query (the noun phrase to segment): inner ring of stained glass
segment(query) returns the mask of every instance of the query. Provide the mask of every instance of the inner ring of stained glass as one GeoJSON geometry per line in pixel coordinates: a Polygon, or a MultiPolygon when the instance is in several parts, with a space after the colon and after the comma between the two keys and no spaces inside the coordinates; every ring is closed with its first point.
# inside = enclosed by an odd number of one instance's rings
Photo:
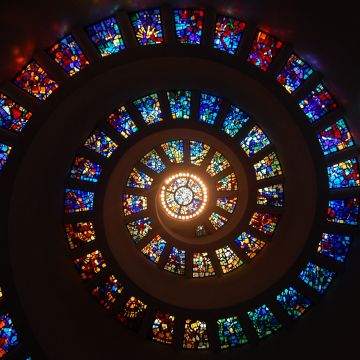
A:
{"type": "Polygon", "coordinates": [[[193,218],[202,212],[207,202],[207,190],[205,185],[199,177],[189,173],[178,173],[165,180],[165,184],[162,186],[161,193],[161,203],[168,215],[177,219],[186,220],[193,218]]]}

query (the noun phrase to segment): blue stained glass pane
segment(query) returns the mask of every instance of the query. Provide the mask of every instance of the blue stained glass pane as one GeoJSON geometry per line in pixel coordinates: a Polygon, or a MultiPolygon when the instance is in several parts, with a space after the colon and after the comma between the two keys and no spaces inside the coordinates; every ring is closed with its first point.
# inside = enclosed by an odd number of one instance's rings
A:
{"type": "Polygon", "coordinates": [[[223,101],[224,100],[215,96],[203,93],[202,93],[200,97],[200,108],[199,121],[207,123],[213,125],[220,109],[220,107],[223,101]]]}
{"type": "Polygon", "coordinates": [[[265,337],[276,331],[281,328],[282,325],[278,321],[275,316],[266,305],[262,305],[254,310],[247,313],[252,322],[257,334],[260,339],[265,337]]]}
{"type": "Polygon", "coordinates": [[[248,342],[247,338],[238,320],[237,316],[235,316],[217,320],[218,332],[220,343],[221,349],[226,349],[238,346],[244,344],[248,342]]]}
{"type": "Polygon", "coordinates": [[[204,18],[204,10],[175,9],[174,12],[174,16],[176,32],[177,40],[182,43],[193,44],[200,44],[201,40],[202,31],[204,18]]]}
{"type": "Polygon", "coordinates": [[[8,160],[9,155],[12,149],[13,148],[5,144],[1,143],[0,144],[0,171],[2,171],[5,165],[8,160]]]}
{"type": "Polygon", "coordinates": [[[148,167],[150,169],[158,173],[162,172],[166,167],[165,165],[158,154],[157,154],[156,150],[153,149],[143,157],[140,161],[142,163],[148,167]]]}
{"type": "Polygon", "coordinates": [[[125,138],[127,138],[138,131],[137,127],[126,110],[124,106],[123,106],[108,116],[107,120],[108,124],[112,127],[120,134],[125,138]]]}
{"type": "Polygon", "coordinates": [[[318,252],[326,256],[336,260],[340,262],[344,262],[350,246],[351,240],[350,236],[339,234],[323,233],[317,249],[318,252]]]}
{"type": "Polygon", "coordinates": [[[90,160],[86,159],[82,157],[76,157],[72,166],[69,177],[73,179],[84,181],[94,182],[98,182],[98,180],[102,170],[102,167],[98,164],[95,163],[90,160]]]}
{"type": "Polygon", "coordinates": [[[173,119],[188,119],[190,118],[191,96],[191,91],[172,91],[174,92],[169,92],[167,93],[170,105],[170,109],[171,113],[173,119]]]}
{"type": "Polygon", "coordinates": [[[268,138],[264,133],[258,126],[254,126],[250,131],[245,138],[240,144],[242,148],[245,152],[247,156],[251,157],[252,156],[265,147],[270,144],[270,140],[268,138]]]}
{"type": "Polygon", "coordinates": [[[239,131],[245,123],[249,120],[249,116],[245,113],[236,107],[235,106],[231,106],[230,110],[226,116],[221,129],[223,131],[231,137],[234,137],[239,131]]]}
{"type": "Polygon", "coordinates": [[[95,129],[85,142],[84,146],[107,158],[109,158],[116,149],[118,146],[113,140],[102,131],[98,129],[95,129]]]}
{"type": "Polygon", "coordinates": [[[353,158],[327,167],[328,178],[329,180],[329,188],[337,188],[356,187],[360,186],[359,169],[357,159],[353,158]]]}
{"type": "Polygon", "coordinates": [[[326,290],[332,281],[336,273],[309,262],[306,267],[306,268],[301,271],[299,275],[300,279],[304,281],[308,285],[321,294],[323,294],[326,290]]]}
{"type": "Polygon", "coordinates": [[[294,320],[300,317],[311,304],[311,300],[290,286],[286,289],[282,291],[278,296],[277,294],[277,300],[292,319],[294,320]]]}
{"type": "Polygon", "coordinates": [[[1,358],[7,354],[12,350],[19,345],[19,341],[18,334],[14,327],[13,322],[9,314],[5,313],[6,314],[0,314],[0,358],[1,358]]]}
{"type": "Polygon", "coordinates": [[[89,211],[93,210],[94,200],[94,192],[85,191],[83,190],[65,189],[65,203],[64,201],[65,209],[65,213],[73,213],[78,212],[89,211]]]}
{"type": "Polygon", "coordinates": [[[348,199],[341,199],[329,200],[327,215],[327,221],[340,224],[353,225],[357,225],[359,222],[359,198],[352,198],[348,199]]]}
{"type": "Polygon", "coordinates": [[[141,114],[144,120],[147,125],[153,124],[159,122],[163,120],[163,115],[160,107],[160,103],[157,94],[154,93],[144,97],[135,101],[134,104],[138,110],[141,114]]]}

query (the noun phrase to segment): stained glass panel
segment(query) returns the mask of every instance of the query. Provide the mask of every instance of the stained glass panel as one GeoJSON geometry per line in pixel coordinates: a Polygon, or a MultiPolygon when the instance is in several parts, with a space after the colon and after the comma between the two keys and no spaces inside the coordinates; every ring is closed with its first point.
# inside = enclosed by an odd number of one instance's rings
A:
{"type": "Polygon", "coordinates": [[[133,102],[135,106],[141,114],[144,121],[147,125],[150,125],[158,122],[163,121],[163,115],[160,107],[160,103],[158,97],[159,96],[155,93],[148,95],[133,102]]]}
{"type": "Polygon", "coordinates": [[[59,86],[45,71],[39,64],[33,61],[27,65],[23,68],[19,75],[17,75],[13,82],[15,85],[27,92],[41,101],[43,101],[55,91],[59,86]]]}
{"type": "Polygon", "coordinates": [[[72,250],[88,243],[95,240],[95,231],[93,223],[90,220],[85,222],[69,223],[65,224],[65,229],[67,237],[69,248],[72,250]]]}
{"type": "Polygon", "coordinates": [[[124,288],[117,280],[114,275],[110,275],[108,279],[94,288],[91,292],[96,299],[106,310],[110,310],[110,309],[115,302],[119,295],[120,295],[124,288]]]}
{"type": "Polygon", "coordinates": [[[275,230],[276,227],[279,220],[279,218],[278,217],[274,215],[269,213],[265,213],[255,212],[252,217],[250,221],[250,225],[256,229],[266,234],[272,234],[275,230]]]}
{"type": "Polygon", "coordinates": [[[354,146],[354,142],[351,134],[344,120],[340,119],[335,123],[332,124],[319,133],[317,135],[318,139],[324,155],[328,155],[335,152],[340,151],[349,147],[354,146]]]}
{"type": "Polygon", "coordinates": [[[94,200],[94,192],[85,191],[83,190],[65,189],[65,197],[64,201],[65,209],[65,213],[73,213],[93,210],[94,200]]]}
{"type": "Polygon", "coordinates": [[[75,157],[70,173],[69,177],[72,179],[81,180],[79,181],[97,182],[101,173],[102,169],[101,165],[100,165],[82,157],[75,157]]]}
{"type": "Polygon", "coordinates": [[[186,349],[199,350],[204,349],[208,349],[209,346],[206,323],[198,320],[194,321],[187,319],[185,323],[185,328],[183,342],[183,348],[186,349]]]}
{"type": "Polygon", "coordinates": [[[191,164],[195,165],[200,166],[201,164],[205,158],[210,148],[210,146],[204,143],[199,141],[195,141],[191,140],[190,143],[190,160],[191,164]]]}
{"type": "Polygon", "coordinates": [[[325,88],[322,84],[318,84],[315,89],[308,94],[303,100],[298,103],[301,109],[307,117],[310,122],[312,123],[316,121],[338,106],[336,102],[329,92],[325,88]]]}
{"type": "Polygon", "coordinates": [[[222,216],[217,213],[214,212],[210,215],[209,220],[211,224],[212,224],[215,229],[216,230],[217,230],[223,226],[225,225],[228,220],[226,217],[222,216]]]}
{"type": "Polygon", "coordinates": [[[238,185],[235,173],[232,173],[217,181],[216,186],[217,191],[235,191],[238,189],[238,185]]]}
{"type": "Polygon", "coordinates": [[[344,262],[350,246],[351,240],[350,236],[339,234],[323,233],[317,249],[318,252],[328,257],[336,260],[340,262],[344,262]]]}
{"type": "Polygon", "coordinates": [[[291,286],[286,289],[282,291],[278,296],[277,294],[277,299],[289,316],[294,320],[300,317],[311,304],[311,300],[305,296],[300,293],[291,286]]]}
{"type": "Polygon", "coordinates": [[[248,157],[252,156],[265,147],[270,144],[270,140],[268,138],[264,133],[259,127],[255,125],[250,131],[247,135],[244,140],[242,140],[240,144],[242,148],[248,157]]]}
{"type": "Polygon", "coordinates": [[[142,171],[135,168],[133,168],[128,178],[127,182],[127,186],[131,188],[135,188],[150,189],[151,186],[153,181],[153,178],[152,178],[142,171]]]}
{"type": "Polygon", "coordinates": [[[280,163],[275,152],[272,152],[261,160],[253,165],[256,175],[256,180],[260,180],[280,175],[282,174],[282,170],[280,164],[280,163]]]}
{"type": "Polygon", "coordinates": [[[247,338],[238,320],[237,316],[232,316],[234,317],[230,317],[217,320],[218,333],[220,344],[221,349],[227,349],[235,347],[244,344],[248,342],[247,338]]]}
{"type": "Polygon", "coordinates": [[[7,354],[19,345],[19,341],[18,334],[14,327],[14,325],[9,313],[0,314],[0,358],[4,357],[7,354]]]}
{"type": "Polygon", "coordinates": [[[244,250],[246,254],[250,259],[255,257],[262,249],[266,244],[265,242],[245,232],[244,232],[238,236],[235,240],[235,242],[240,248],[244,250]]]}
{"type": "Polygon", "coordinates": [[[1,93],[0,94],[0,127],[14,132],[21,132],[26,124],[32,116],[32,113],[8,97],[1,93]]]}
{"type": "Polygon", "coordinates": [[[301,58],[294,54],[292,54],[280,72],[277,77],[277,80],[290,94],[297,90],[301,84],[302,85],[305,80],[313,73],[313,69],[305,62],[301,58]]]}
{"type": "Polygon", "coordinates": [[[242,260],[237,256],[229,246],[224,246],[226,247],[222,248],[216,250],[216,254],[219,260],[222,270],[225,274],[229,272],[234,270],[243,264],[242,260]]]}
{"type": "Polygon", "coordinates": [[[174,326],[175,322],[175,317],[171,315],[158,311],[155,316],[155,319],[152,326],[152,340],[162,343],[171,345],[173,341],[174,326]]]}
{"type": "Polygon", "coordinates": [[[230,164],[226,158],[220,152],[216,151],[209,165],[206,170],[206,172],[212,176],[214,176],[221,172],[227,168],[230,167],[230,164]]]}
{"type": "Polygon", "coordinates": [[[275,206],[280,207],[284,205],[284,191],[282,183],[266,187],[257,190],[257,205],[275,206]]]}
{"type": "Polygon", "coordinates": [[[76,268],[80,274],[81,278],[85,281],[92,279],[97,274],[104,268],[107,266],[103,257],[100,251],[97,250],[74,260],[75,269],[76,268]]]}
{"type": "Polygon", "coordinates": [[[60,40],[49,49],[48,53],[51,58],[60,65],[60,66],[69,76],[73,76],[78,72],[84,69],[89,63],[88,59],[86,57],[75,40],[72,35],[69,35],[60,40]]]}
{"type": "Polygon", "coordinates": [[[258,31],[255,39],[252,45],[251,50],[248,57],[248,61],[262,70],[266,71],[277,54],[282,46],[282,42],[277,40],[276,38],[262,31],[258,31]]]}
{"type": "Polygon", "coordinates": [[[280,329],[282,325],[279,322],[275,316],[266,305],[262,305],[254,310],[247,313],[252,322],[258,336],[261,339],[280,329]]]}
{"type": "Polygon", "coordinates": [[[164,269],[168,271],[176,274],[183,275],[185,274],[185,252],[184,250],[180,250],[174,247],[173,247],[170,254],[166,264],[165,263],[164,269]]]}
{"type": "Polygon", "coordinates": [[[159,44],[163,42],[163,35],[160,10],[158,8],[153,10],[148,10],[136,12],[129,15],[136,37],[138,41],[139,45],[144,45],[159,44]]]}
{"type": "Polygon", "coordinates": [[[172,92],[167,92],[168,99],[169,101],[171,114],[173,119],[189,119],[190,117],[191,101],[191,91],[170,91],[172,92]]]}
{"type": "Polygon", "coordinates": [[[329,180],[329,188],[339,188],[356,187],[360,186],[359,170],[357,158],[351,158],[353,159],[346,160],[327,167],[327,171],[329,180]]]}
{"type": "Polygon", "coordinates": [[[231,105],[230,109],[226,116],[222,125],[222,129],[221,130],[223,131],[231,137],[235,137],[236,135],[243,126],[249,119],[249,116],[238,108],[232,105],[231,105]]]}
{"type": "Polygon", "coordinates": [[[171,141],[161,144],[161,146],[163,150],[169,159],[171,163],[183,163],[184,161],[184,144],[183,140],[173,140],[175,141],[171,141]]]}
{"type": "Polygon", "coordinates": [[[357,225],[359,222],[359,198],[352,198],[348,199],[341,199],[329,200],[327,215],[326,221],[340,224],[353,225],[357,225]]]}
{"type": "Polygon", "coordinates": [[[225,197],[221,198],[218,198],[215,205],[221,208],[230,213],[233,213],[235,209],[237,202],[237,197],[225,197]]]}
{"type": "Polygon", "coordinates": [[[116,318],[124,325],[134,330],[138,329],[144,316],[146,310],[148,306],[140,300],[132,296],[127,302],[121,312],[116,315],[116,318]]]}
{"type": "Polygon", "coordinates": [[[141,250],[144,255],[151,261],[155,263],[158,263],[166,245],[166,241],[159,235],[157,235],[154,239],[141,250]]]}
{"type": "Polygon", "coordinates": [[[299,276],[301,280],[302,280],[316,291],[322,294],[325,292],[335,276],[335,272],[333,272],[323,267],[321,267],[310,262],[309,262],[305,268],[300,272],[299,276]]]}
{"type": "Polygon", "coordinates": [[[113,140],[102,131],[98,129],[95,129],[85,142],[84,145],[87,148],[94,151],[99,154],[107,158],[109,158],[116,149],[118,146],[113,140]]]}
{"type": "Polygon", "coordinates": [[[0,302],[3,298],[3,291],[1,287],[0,288],[0,302]]]}
{"type": "Polygon", "coordinates": [[[120,51],[125,49],[124,41],[123,40],[117,23],[115,17],[110,17],[93,25],[89,26],[86,30],[89,37],[98,50],[101,56],[105,57],[109,55],[117,53],[120,51]]]}
{"type": "Polygon", "coordinates": [[[129,223],[126,225],[130,234],[134,240],[135,244],[138,244],[148,233],[152,228],[151,225],[151,220],[147,217],[139,219],[129,223]]]}
{"type": "Polygon", "coordinates": [[[177,40],[181,43],[192,44],[200,44],[203,26],[204,16],[204,11],[202,10],[178,9],[174,9],[174,17],[177,40]]]}
{"type": "Polygon", "coordinates": [[[211,125],[213,125],[220,109],[223,99],[220,98],[215,96],[203,93],[200,96],[200,104],[199,121],[207,123],[211,125]]]}
{"type": "Polygon", "coordinates": [[[205,253],[194,253],[193,256],[193,277],[196,278],[200,278],[205,277],[212,276],[216,275],[212,264],[207,252],[203,252],[205,253]]]}
{"type": "Polygon", "coordinates": [[[124,106],[121,107],[107,117],[106,122],[113,128],[121,135],[125,138],[127,138],[138,131],[137,127],[131,118],[124,106]]]}
{"type": "Polygon", "coordinates": [[[12,149],[12,147],[2,143],[0,143],[0,171],[2,171],[4,167],[8,160],[9,155],[12,149]]]}
{"type": "Polygon", "coordinates": [[[147,209],[147,197],[138,195],[124,194],[123,195],[123,208],[125,216],[133,214],[138,213],[147,209]]]}
{"type": "Polygon", "coordinates": [[[162,172],[166,167],[165,165],[158,154],[157,154],[156,150],[153,149],[144,156],[140,161],[142,163],[155,172],[158,173],[162,172]]]}

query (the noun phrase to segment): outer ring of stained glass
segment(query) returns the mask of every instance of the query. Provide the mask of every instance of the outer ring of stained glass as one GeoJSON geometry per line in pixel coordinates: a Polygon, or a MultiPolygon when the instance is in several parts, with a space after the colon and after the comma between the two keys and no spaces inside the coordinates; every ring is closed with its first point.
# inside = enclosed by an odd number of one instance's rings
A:
{"type": "Polygon", "coordinates": [[[178,173],[165,180],[165,185],[162,186],[160,197],[162,205],[168,215],[179,220],[189,220],[199,215],[204,209],[207,203],[208,196],[207,195],[207,189],[203,181],[196,175],[188,173],[178,173]],[[176,185],[175,181],[179,179],[186,179],[187,181],[185,185],[176,185]],[[175,212],[171,207],[173,200],[180,207],[175,212]],[[195,186],[200,186],[200,194],[196,196],[195,186]],[[196,184],[189,185],[190,180],[194,181],[196,184]],[[184,198],[184,195],[188,195],[191,199],[184,198]],[[170,186],[175,186],[175,190],[171,190],[170,186]],[[199,203],[193,203],[198,199],[199,203]],[[190,204],[194,204],[192,209],[190,204]],[[169,198],[173,196],[173,199],[169,198]]]}

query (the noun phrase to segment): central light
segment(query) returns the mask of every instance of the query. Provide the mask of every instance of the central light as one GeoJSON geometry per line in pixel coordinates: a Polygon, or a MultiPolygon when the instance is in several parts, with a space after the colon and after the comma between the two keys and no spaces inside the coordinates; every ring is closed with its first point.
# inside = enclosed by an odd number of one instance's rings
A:
{"type": "Polygon", "coordinates": [[[177,219],[186,220],[191,219],[200,214],[203,210],[207,202],[207,190],[205,185],[199,177],[189,173],[179,173],[172,176],[166,180],[161,190],[161,203],[168,215],[177,219]]]}

